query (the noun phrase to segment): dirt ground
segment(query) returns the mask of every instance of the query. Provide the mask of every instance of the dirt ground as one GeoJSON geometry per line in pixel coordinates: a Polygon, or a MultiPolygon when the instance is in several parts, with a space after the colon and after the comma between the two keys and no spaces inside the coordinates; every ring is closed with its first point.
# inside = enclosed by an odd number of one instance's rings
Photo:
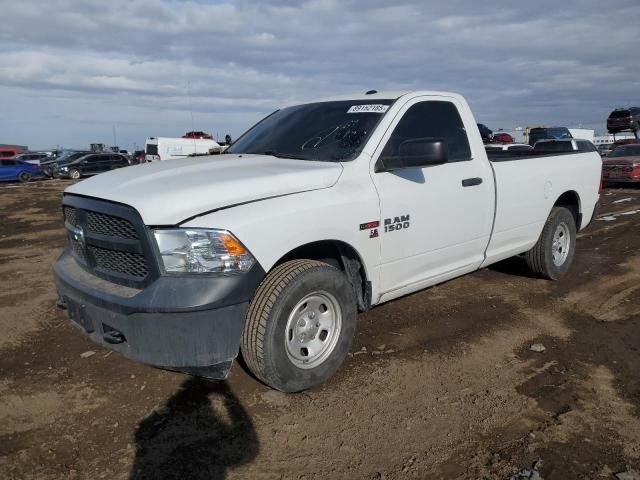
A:
{"type": "Polygon", "coordinates": [[[59,180],[0,186],[0,479],[9,479],[451,479],[504,479],[542,459],[539,471],[544,479],[613,479],[616,473],[640,467],[640,188],[611,188],[604,193],[598,221],[579,237],[576,259],[570,274],[558,283],[532,278],[517,258],[373,309],[359,316],[358,331],[350,357],[334,378],[319,390],[293,395],[274,392],[254,380],[236,363],[227,382],[211,383],[137,364],[88,342],[56,307],[51,265],[65,243],[59,204],[66,182],[59,180]],[[528,350],[536,342],[547,348],[541,353],[528,350]]]}

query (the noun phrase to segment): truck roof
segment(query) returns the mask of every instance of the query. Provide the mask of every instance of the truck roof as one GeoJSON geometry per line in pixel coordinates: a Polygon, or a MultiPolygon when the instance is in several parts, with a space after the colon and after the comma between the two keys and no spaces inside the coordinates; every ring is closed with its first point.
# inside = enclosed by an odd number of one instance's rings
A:
{"type": "Polygon", "coordinates": [[[313,101],[331,101],[354,100],[369,100],[396,99],[406,95],[415,96],[447,96],[461,98],[461,95],[456,93],[443,91],[417,90],[399,90],[395,91],[376,91],[373,93],[368,94],[363,92],[327,97],[318,99],[313,101]]]}

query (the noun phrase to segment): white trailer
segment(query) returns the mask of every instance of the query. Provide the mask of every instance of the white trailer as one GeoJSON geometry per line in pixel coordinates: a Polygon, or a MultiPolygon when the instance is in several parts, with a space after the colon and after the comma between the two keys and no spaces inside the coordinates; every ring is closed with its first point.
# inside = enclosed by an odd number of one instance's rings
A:
{"type": "Polygon", "coordinates": [[[569,128],[569,132],[570,132],[573,138],[587,140],[594,143],[595,132],[593,129],[575,128],[569,128]]]}
{"type": "Polygon", "coordinates": [[[161,160],[168,160],[172,159],[185,158],[191,155],[198,154],[204,155],[209,154],[211,150],[221,150],[220,144],[211,139],[174,138],[172,137],[149,137],[145,143],[145,160],[149,162],[161,160]]]}

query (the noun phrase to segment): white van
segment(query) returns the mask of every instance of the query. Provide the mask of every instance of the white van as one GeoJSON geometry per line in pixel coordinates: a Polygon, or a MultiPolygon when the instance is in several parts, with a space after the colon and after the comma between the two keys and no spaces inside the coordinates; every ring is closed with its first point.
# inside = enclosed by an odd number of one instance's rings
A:
{"type": "Polygon", "coordinates": [[[145,160],[148,162],[173,159],[184,158],[194,154],[201,154],[205,155],[210,153],[210,150],[221,150],[220,144],[211,139],[199,139],[183,138],[161,137],[149,137],[145,143],[145,160]]]}

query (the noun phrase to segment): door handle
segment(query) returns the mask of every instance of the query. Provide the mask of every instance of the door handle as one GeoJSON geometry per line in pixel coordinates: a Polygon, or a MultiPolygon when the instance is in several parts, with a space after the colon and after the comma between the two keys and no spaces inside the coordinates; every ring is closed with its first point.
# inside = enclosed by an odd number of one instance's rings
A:
{"type": "Polygon", "coordinates": [[[464,187],[475,186],[479,185],[483,182],[483,178],[476,177],[472,178],[462,179],[462,186],[464,187]]]}

